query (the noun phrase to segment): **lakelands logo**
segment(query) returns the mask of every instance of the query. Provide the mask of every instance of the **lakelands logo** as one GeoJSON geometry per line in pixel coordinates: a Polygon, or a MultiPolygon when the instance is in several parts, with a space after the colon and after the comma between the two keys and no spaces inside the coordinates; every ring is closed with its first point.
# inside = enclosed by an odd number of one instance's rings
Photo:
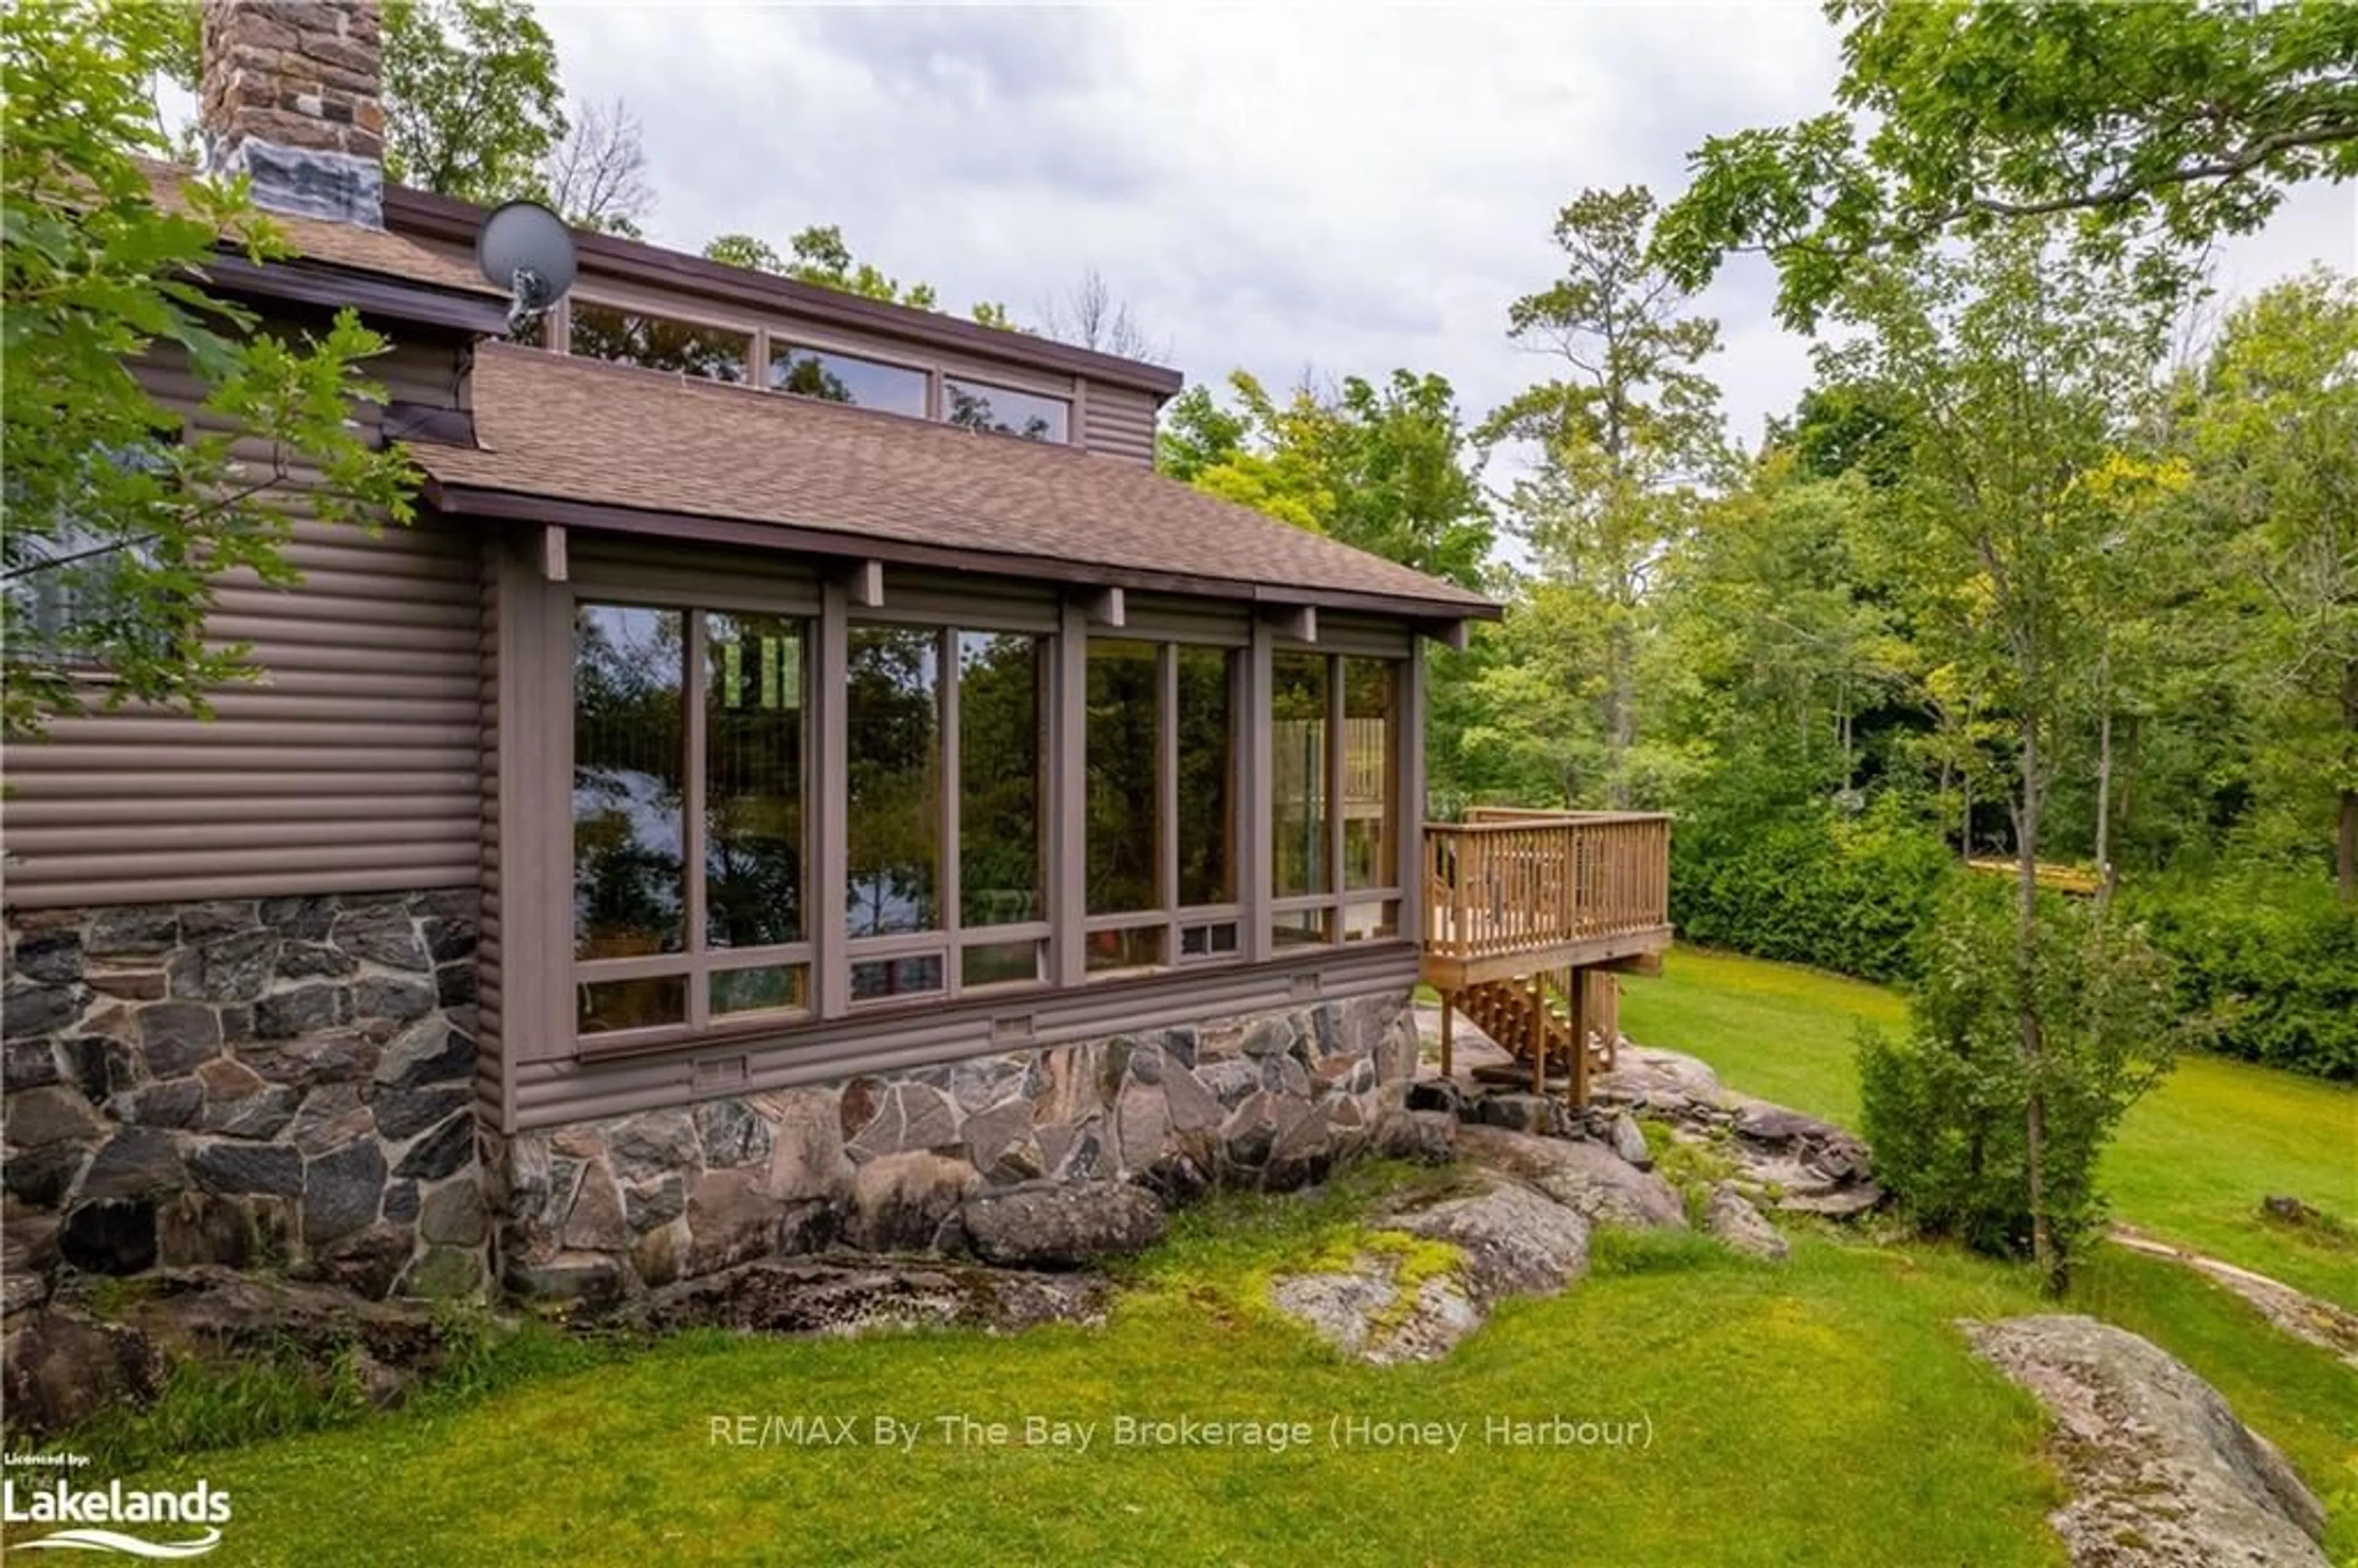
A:
{"type": "Polygon", "coordinates": [[[202,1479],[187,1490],[126,1490],[119,1479],[102,1488],[78,1487],[64,1477],[42,1483],[0,1482],[0,1518],[9,1524],[56,1524],[69,1527],[15,1543],[21,1550],[63,1549],[110,1552],[150,1559],[182,1559],[205,1555],[222,1543],[223,1525],[233,1517],[230,1493],[215,1490],[202,1479]],[[210,1526],[193,1539],[158,1541],[110,1527],[119,1525],[146,1526],[210,1526]]]}

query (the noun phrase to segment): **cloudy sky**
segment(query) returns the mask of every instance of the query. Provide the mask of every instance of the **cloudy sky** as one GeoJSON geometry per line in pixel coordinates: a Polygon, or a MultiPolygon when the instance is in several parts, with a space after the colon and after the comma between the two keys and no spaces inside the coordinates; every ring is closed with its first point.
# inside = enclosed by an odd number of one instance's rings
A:
{"type": "MultiPolygon", "coordinates": [[[[746,231],[777,243],[807,223],[839,223],[857,254],[901,278],[932,280],[947,308],[999,299],[1019,318],[1094,265],[1194,380],[1242,365],[1272,383],[1405,367],[1447,373],[1476,416],[1542,373],[1502,337],[1507,302],[1553,276],[1552,214],[1581,188],[1641,182],[1674,195],[1686,152],[1709,134],[1791,120],[1824,107],[1837,71],[1836,36],[1812,4],[1570,5],[1488,11],[1184,6],[1129,9],[591,6],[541,3],[576,97],[624,100],[641,120],[659,201],[649,237],[691,249],[719,232],[746,231]]],[[[1734,267],[1701,302],[1724,326],[1717,366],[1735,434],[1753,441],[1764,416],[1789,407],[1806,373],[1806,347],[1773,324],[1766,267],[1734,267]]],[[[2229,288],[2255,287],[2316,260],[2358,266],[2358,189],[2305,189],[2264,233],[2234,243],[2220,259],[2229,288]]]]}

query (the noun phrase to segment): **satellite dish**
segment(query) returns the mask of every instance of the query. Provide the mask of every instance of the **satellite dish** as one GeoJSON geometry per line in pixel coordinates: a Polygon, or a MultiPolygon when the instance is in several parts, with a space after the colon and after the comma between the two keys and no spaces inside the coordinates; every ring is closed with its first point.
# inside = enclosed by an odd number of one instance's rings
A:
{"type": "Polygon", "coordinates": [[[577,273],[577,255],[570,230],[557,214],[537,202],[518,200],[507,202],[487,215],[479,232],[476,248],[478,265],[489,282],[511,291],[512,302],[508,319],[511,335],[517,335],[556,304],[572,286],[577,273]]]}

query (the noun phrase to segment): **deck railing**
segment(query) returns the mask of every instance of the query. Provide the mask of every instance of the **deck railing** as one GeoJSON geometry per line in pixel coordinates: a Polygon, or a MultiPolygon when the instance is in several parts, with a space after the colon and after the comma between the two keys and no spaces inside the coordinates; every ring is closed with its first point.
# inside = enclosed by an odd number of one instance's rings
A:
{"type": "Polygon", "coordinates": [[[1428,823],[1424,829],[1426,952],[1435,957],[1474,959],[1572,947],[1579,944],[1661,929],[1668,925],[1669,816],[1652,813],[1573,813],[1487,807],[1472,809],[1464,824],[1428,823]]]}

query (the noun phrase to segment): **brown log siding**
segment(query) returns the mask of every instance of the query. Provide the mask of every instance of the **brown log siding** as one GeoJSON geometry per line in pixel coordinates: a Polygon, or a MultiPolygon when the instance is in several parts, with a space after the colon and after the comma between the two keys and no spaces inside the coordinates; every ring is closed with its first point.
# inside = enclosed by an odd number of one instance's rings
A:
{"type": "Polygon", "coordinates": [[[1150,395],[1135,390],[1092,382],[1087,385],[1081,443],[1093,452],[1122,458],[1152,466],[1158,402],[1150,395]]]}
{"type": "MultiPolygon", "coordinates": [[[[211,719],[133,710],[59,721],[42,741],[6,748],[6,903],[15,907],[50,907],[338,892],[383,892],[471,885],[478,879],[481,766],[480,557],[473,530],[429,521],[371,532],[297,516],[286,557],[305,577],[295,589],[266,589],[243,573],[224,580],[211,626],[222,641],[249,643],[261,677],[220,691],[211,719]]],[[[393,397],[449,406],[460,396],[459,362],[449,348],[413,342],[371,363],[393,397]]],[[[201,425],[201,388],[178,355],[157,355],[135,367],[150,391],[201,425]]],[[[261,448],[240,455],[266,461],[261,448]]]]}

